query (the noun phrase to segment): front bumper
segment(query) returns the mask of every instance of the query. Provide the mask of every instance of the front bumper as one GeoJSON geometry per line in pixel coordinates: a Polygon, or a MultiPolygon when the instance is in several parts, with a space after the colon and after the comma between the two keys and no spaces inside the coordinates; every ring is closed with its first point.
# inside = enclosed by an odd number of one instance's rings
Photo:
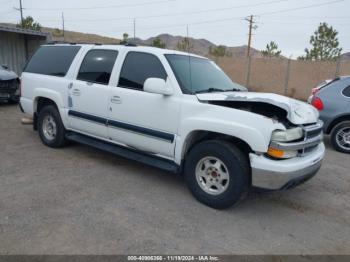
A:
{"type": "Polygon", "coordinates": [[[269,190],[281,190],[293,187],[309,179],[315,175],[320,168],[325,154],[325,147],[323,143],[321,143],[311,152],[303,156],[285,160],[273,160],[268,158],[263,155],[249,154],[252,171],[252,186],[258,188],[269,190]]]}

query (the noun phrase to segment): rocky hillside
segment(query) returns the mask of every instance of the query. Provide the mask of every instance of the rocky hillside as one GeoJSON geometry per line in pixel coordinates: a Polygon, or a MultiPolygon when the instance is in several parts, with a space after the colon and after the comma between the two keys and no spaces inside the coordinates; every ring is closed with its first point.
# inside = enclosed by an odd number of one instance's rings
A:
{"type": "MultiPolygon", "coordinates": [[[[84,43],[91,43],[114,44],[119,43],[120,39],[116,38],[108,37],[95,34],[91,34],[79,32],[69,31],[65,31],[65,39],[67,42],[84,43]]],[[[168,34],[162,34],[155,37],[152,37],[145,40],[139,39],[129,39],[129,41],[141,45],[152,45],[153,40],[156,38],[160,38],[162,42],[166,43],[166,48],[171,49],[176,49],[177,44],[185,38],[181,36],[175,36],[168,34]]],[[[215,44],[205,39],[198,39],[190,38],[191,49],[190,51],[199,55],[208,56],[210,47],[216,47],[215,44]]],[[[240,46],[236,47],[226,47],[228,52],[234,57],[242,57],[246,55],[247,50],[247,46],[240,46]]],[[[50,33],[52,37],[52,41],[63,41],[62,31],[54,28],[42,27],[41,31],[45,32],[50,33]]],[[[256,57],[261,57],[261,52],[253,48],[252,47],[251,54],[256,57]]],[[[6,23],[7,24],[0,23],[7,26],[11,26],[15,27],[15,25],[6,23]]]]}
{"type": "MultiPolygon", "coordinates": [[[[168,34],[162,34],[155,37],[152,37],[145,40],[137,39],[134,42],[141,45],[151,45],[154,39],[159,38],[162,42],[166,44],[166,48],[171,49],[176,49],[177,44],[185,38],[181,36],[175,36],[168,34]]],[[[191,52],[202,55],[207,56],[209,52],[210,47],[216,47],[215,44],[205,39],[198,39],[190,38],[191,52]]],[[[239,46],[237,47],[226,47],[228,52],[232,54],[233,57],[241,57],[246,55],[247,50],[247,46],[239,46]]],[[[253,48],[251,50],[251,54],[256,57],[261,57],[261,52],[253,48]]]]}
{"type": "Polygon", "coordinates": [[[350,60],[350,52],[348,52],[341,55],[342,60],[350,60]]]}

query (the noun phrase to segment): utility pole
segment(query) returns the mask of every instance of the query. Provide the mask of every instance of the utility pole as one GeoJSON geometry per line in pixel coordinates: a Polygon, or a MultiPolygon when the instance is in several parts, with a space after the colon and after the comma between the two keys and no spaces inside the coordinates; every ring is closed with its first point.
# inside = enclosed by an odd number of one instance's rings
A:
{"type": "Polygon", "coordinates": [[[63,41],[65,41],[65,25],[64,14],[62,11],[62,29],[63,37],[63,41]]]}
{"type": "Polygon", "coordinates": [[[189,53],[190,52],[189,48],[190,50],[189,34],[188,24],[187,26],[186,24],[186,28],[187,42],[186,40],[187,44],[186,42],[187,46],[187,52],[189,53]]]}
{"type": "Polygon", "coordinates": [[[21,26],[23,26],[23,20],[24,22],[23,13],[22,0],[19,0],[19,6],[21,7],[18,8],[14,7],[15,10],[20,11],[21,21],[21,26]]]}
{"type": "Polygon", "coordinates": [[[134,42],[136,39],[136,19],[134,18],[133,22],[134,36],[134,42]]]}
{"type": "Polygon", "coordinates": [[[247,18],[244,19],[249,22],[249,31],[248,42],[247,53],[247,57],[251,56],[250,55],[251,44],[252,38],[252,32],[254,28],[254,31],[257,27],[257,26],[253,24],[255,24],[254,17],[255,16],[251,15],[247,18]]]}

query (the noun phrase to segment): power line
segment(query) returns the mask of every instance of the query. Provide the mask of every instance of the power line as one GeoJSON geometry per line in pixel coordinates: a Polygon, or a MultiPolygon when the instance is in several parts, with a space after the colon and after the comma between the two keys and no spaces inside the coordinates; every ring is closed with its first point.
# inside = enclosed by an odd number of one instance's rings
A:
{"type": "Polygon", "coordinates": [[[341,2],[343,2],[346,0],[337,0],[333,1],[325,2],[319,4],[315,4],[306,6],[299,7],[288,9],[279,10],[275,11],[268,12],[257,14],[257,16],[262,16],[274,14],[278,13],[282,13],[287,12],[300,10],[305,9],[317,7],[333,4],[341,2]]]}
{"type": "Polygon", "coordinates": [[[6,0],[8,1],[4,1],[0,2],[0,5],[12,2],[12,0],[6,0]]]}
{"type": "Polygon", "coordinates": [[[139,3],[129,4],[112,5],[104,6],[84,7],[78,7],[58,8],[28,8],[28,10],[43,11],[48,11],[67,10],[89,10],[104,9],[117,8],[128,7],[141,6],[157,4],[161,4],[177,1],[175,0],[157,0],[155,1],[151,1],[139,3]]]}
{"type": "Polygon", "coordinates": [[[12,11],[8,11],[6,12],[0,13],[0,15],[7,15],[15,12],[15,10],[10,10],[12,11]]]}
{"type": "MultiPolygon", "coordinates": [[[[177,27],[189,25],[198,25],[212,23],[228,21],[235,20],[241,20],[246,18],[244,17],[233,17],[229,18],[226,18],[209,20],[205,20],[197,22],[191,23],[176,24],[153,27],[149,27],[151,28],[149,29],[160,28],[177,27]]],[[[287,9],[275,11],[273,13],[283,12],[299,10],[309,8],[327,5],[336,3],[341,2],[342,2],[345,0],[338,0],[334,1],[331,1],[313,5],[299,7],[291,9],[287,9]]],[[[258,16],[266,15],[269,13],[264,13],[266,14],[259,14],[258,16]]]]}
{"type": "MultiPolygon", "coordinates": [[[[171,13],[155,15],[139,16],[135,18],[139,19],[156,18],[175,16],[180,16],[198,14],[213,12],[218,12],[230,10],[235,9],[250,7],[254,7],[264,5],[279,3],[289,1],[287,0],[272,0],[274,1],[259,2],[261,3],[235,6],[228,7],[222,8],[208,9],[196,11],[183,12],[171,13]]],[[[101,21],[111,21],[126,20],[133,19],[130,17],[117,17],[119,18],[101,19],[73,19],[69,21],[82,21],[86,22],[90,21],[92,22],[101,21]]]]}

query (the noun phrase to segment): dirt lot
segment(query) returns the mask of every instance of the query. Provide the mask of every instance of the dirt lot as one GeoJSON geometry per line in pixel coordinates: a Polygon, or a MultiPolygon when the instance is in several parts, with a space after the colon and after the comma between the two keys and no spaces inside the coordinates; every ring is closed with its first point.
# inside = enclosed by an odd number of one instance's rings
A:
{"type": "Polygon", "coordinates": [[[197,202],[190,194],[180,177],[81,145],[72,145],[64,149],[56,150],[45,147],[30,126],[22,126],[19,121],[22,116],[17,106],[0,105],[0,254],[165,254],[195,254],[200,253],[225,254],[350,254],[350,156],[338,153],[328,147],[325,163],[317,176],[307,183],[289,192],[262,194],[253,193],[238,207],[223,211],[213,210],[197,202]]]}

